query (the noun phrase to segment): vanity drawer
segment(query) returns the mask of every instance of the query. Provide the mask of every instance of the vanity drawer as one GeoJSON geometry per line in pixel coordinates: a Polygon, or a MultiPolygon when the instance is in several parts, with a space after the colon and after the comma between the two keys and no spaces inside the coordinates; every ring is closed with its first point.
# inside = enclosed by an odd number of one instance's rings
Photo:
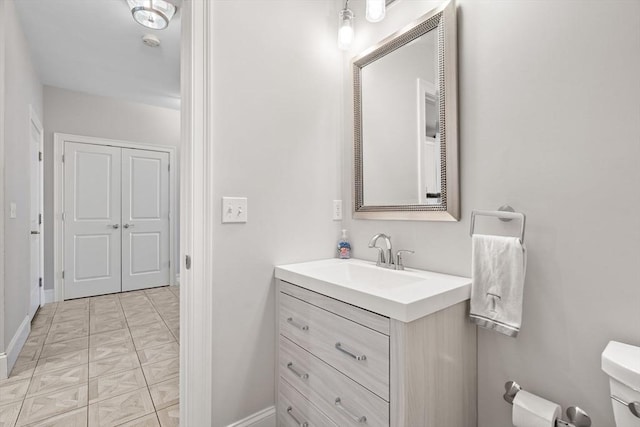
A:
{"type": "Polygon", "coordinates": [[[279,285],[280,291],[296,298],[343,317],[382,333],[386,335],[390,335],[390,320],[389,318],[363,309],[355,306],[287,282],[280,280],[279,285]]]}
{"type": "Polygon", "coordinates": [[[387,401],[389,401],[389,337],[385,335],[285,294],[281,292],[279,320],[281,334],[387,401]]]}
{"type": "Polygon", "coordinates": [[[279,370],[280,376],[298,390],[301,394],[314,403],[338,425],[360,427],[365,422],[367,426],[378,427],[389,427],[389,403],[360,385],[287,339],[280,336],[280,351],[279,370]]]}
{"type": "Polygon", "coordinates": [[[277,418],[279,427],[338,427],[331,421],[310,402],[284,380],[280,379],[279,388],[278,411],[277,418]]]}

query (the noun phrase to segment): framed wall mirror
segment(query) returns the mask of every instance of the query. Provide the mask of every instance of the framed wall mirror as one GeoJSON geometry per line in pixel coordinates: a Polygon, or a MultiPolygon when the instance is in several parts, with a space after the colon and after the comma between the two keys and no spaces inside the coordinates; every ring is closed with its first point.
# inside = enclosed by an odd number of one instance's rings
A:
{"type": "Polygon", "coordinates": [[[354,218],[361,219],[458,221],[460,216],[458,162],[457,76],[456,8],[453,0],[431,11],[412,24],[382,41],[353,60],[354,110],[354,218]]]}

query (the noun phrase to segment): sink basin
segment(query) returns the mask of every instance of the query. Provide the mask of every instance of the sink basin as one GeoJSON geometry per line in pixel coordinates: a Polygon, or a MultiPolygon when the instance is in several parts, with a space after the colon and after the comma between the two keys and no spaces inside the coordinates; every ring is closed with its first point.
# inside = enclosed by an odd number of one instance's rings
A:
{"type": "Polygon", "coordinates": [[[409,322],[469,299],[470,295],[471,279],[463,277],[414,269],[407,269],[403,271],[386,269],[378,266],[371,262],[354,259],[345,260],[337,259],[324,260],[277,266],[274,273],[277,278],[325,295],[403,322],[409,322]]]}
{"type": "Polygon", "coordinates": [[[364,263],[360,263],[354,260],[344,262],[329,262],[307,263],[311,265],[308,272],[316,278],[334,283],[341,283],[348,284],[352,287],[356,287],[363,284],[370,288],[372,287],[381,289],[402,287],[408,285],[421,281],[421,277],[406,271],[397,271],[378,267],[373,264],[364,263]]]}

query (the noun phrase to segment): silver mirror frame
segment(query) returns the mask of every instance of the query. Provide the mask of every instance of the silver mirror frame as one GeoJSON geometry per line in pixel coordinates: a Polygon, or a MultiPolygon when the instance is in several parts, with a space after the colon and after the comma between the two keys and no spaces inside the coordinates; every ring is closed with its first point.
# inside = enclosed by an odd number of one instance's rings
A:
{"type": "Polygon", "coordinates": [[[452,0],[429,12],[403,29],[393,34],[352,60],[354,116],[354,195],[353,218],[358,219],[450,221],[458,221],[460,217],[460,203],[458,146],[457,65],[457,24],[455,0],[452,0]],[[440,94],[439,117],[441,133],[441,185],[442,203],[435,205],[408,205],[368,206],[364,204],[362,119],[362,93],[361,80],[362,68],[427,33],[432,30],[438,31],[438,59],[440,94]]]}

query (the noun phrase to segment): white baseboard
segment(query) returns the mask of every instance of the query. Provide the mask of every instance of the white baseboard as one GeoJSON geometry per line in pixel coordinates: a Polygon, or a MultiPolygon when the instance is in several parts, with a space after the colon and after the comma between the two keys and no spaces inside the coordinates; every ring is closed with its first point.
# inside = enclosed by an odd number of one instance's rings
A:
{"type": "Polygon", "coordinates": [[[276,414],[275,407],[272,406],[253,414],[246,418],[231,424],[227,427],[276,427],[276,414]]]}
{"type": "Polygon", "coordinates": [[[8,378],[8,375],[12,369],[27,339],[30,332],[30,321],[29,316],[26,316],[8,345],[5,353],[0,353],[0,379],[4,379],[8,378]]]}
{"type": "Polygon", "coordinates": [[[8,378],[8,374],[7,357],[6,353],[0,353],[0,381],[8,378]]]}
{"type": "Polygon", "coordinates": [[[50,303],[55,302],[55,290],[53,289],[46,289],[48,290],[44,290],[44,296],[43,303],[46,304],[50,303]]]}
{"type": "Polygon", "coordinates": [[[3,380],[8,378],[8,373],[7,358],[6,353],[0,353],[0,380],[3,380]]]}

